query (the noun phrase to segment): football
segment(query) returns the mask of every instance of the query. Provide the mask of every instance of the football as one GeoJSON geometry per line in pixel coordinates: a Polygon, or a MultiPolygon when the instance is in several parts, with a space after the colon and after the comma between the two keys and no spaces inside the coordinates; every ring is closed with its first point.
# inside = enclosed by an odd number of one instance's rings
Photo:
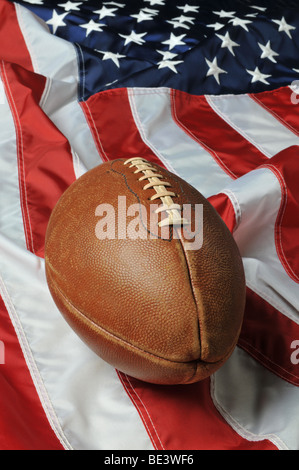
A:
{"type": "Polygon", "coordinates": [[[241,329],[245,304],[245,281],[242,260],[232,234],[211,204],[190,184],[164,168],[141,157],[120,159],[100,164],[76,180],[63,194],[52,212],[47,229],[45,247],[45,268],[49,289],[59,310],[72,329],[97,355],[120,371],[141,380],[157,384],[188,384],[207,378],[225,363],[235,348],[241,329]]]}

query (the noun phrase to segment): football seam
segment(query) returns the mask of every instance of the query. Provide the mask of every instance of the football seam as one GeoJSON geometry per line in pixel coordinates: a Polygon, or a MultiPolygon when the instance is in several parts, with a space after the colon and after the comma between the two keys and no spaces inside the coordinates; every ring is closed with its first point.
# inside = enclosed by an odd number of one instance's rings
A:
{"type": "MultiPolygon", "coordinates": [[[[142,211],[139,211],[140,216],[140,220],[145,230],[151,235],[161,240],[168,241],[166,242],[171,242],[173,239],[173,229],[174,228],[170,227],[169,234],[170,238],[163,238],[156,234],[151,232],[145,224],[142,218],[142,211]]],[[[135,193],[128,183],[127,178],[125,174],[112,168],[113,163],[120,160],[115,160],[111,162],[111,171],[123,177],[125,183],[128,189],[136,198],[138,202],[139,206],[141,206],[141,201],[137,193],[135,193]]]]}
{"type": "Polygon", "coordinates": [[[65,295],[57,285],[57,282],[54,280],[50,270],[54,270],[50,262],[47,259],[47,275],[51,280],[52,284],[59,293],[65,302],[74,310],[78,317],[82,318],[85,321],[97,329],[103,332],[107,335],[121,343],[128,346],[136,351],[144,353],[149,356],[155,358],[174,364],[187,365],[194,365],[196,370],[199,365],[215,365],[223,361],[221,360],[215,362],[211,362],[203,361],[200,358],[195,360],[189,361],[175,361],[155,354],[140,348],[130,343],[122,338],[107,330],[95,322],[87,316],[72,303],[65,295]]]}
{"type": "MultiPolygon", "coordinates": [[[[197,315],[198,336],[199,343],[200,349],[200,356],[201,356],[202,352],[201,331],[199,313],[199,309],[198,304],[196,300],[195,294],[190,271],[188,262],[186,254],[181,240],[178,236],[178,240],[180,248],[184,258],[185,264],[185,269],[187,273],[191,292],[197,315]]],[[[202,361],[201,357],[200,358],[200,360],[203,364],[206,361],[202,361]]]]}
{"type": "MultiPolygon", "coordinates": [[[[200,355],[201,356],[202,349],[201,338],[200,332],[201,332],[198,306],[194,292],[193,284],[192,283],[190,271],[185,251],[183,245],[179,236],[178,236],[176,240],[182,252],[185,263],[185,270],[187,273],[188,278],[193,300],[197,315],[198,339],[199,339],[200,355]]],[[[112,171],[122,176],[127,187],[130,192],[137,198],[139,205],[141,204],[139,196],[133,190],[128,183],[127,178],[125,174],[112,168],[112,165],[117,161],[122,161],[122,159],[112,161],[110,166],[112,171]]],[[[174,240],[173,235],[173,230],[178,230],[170,226],[170,239],[163,239],[157,235],[157,238],[170,242],[174,240]]],[[[151,232],[144,224],[142,217],[142,210],[139,213],[139,218],[143,226],[147,231],[147,232],[151,234],[151,232]]],[[[177,183],[180,187],[181,191],[188,201],[188,198],[186,194],[179,181],[175,178],[173,178],[177,183]]],[[[203,363],[203,362],[199,356],[199,360],[203,363]]],[[[193,206],[195,205],[189,202],[193,206]]],[[[194,362],[193,360],[189,362],[194,362]]]]}

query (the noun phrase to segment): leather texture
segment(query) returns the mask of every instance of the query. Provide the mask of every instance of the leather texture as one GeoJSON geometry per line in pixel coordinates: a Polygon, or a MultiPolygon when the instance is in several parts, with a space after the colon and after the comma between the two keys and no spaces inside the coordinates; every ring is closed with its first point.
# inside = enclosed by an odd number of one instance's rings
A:
{"type": "MultiPolygon", "coordinates": [[[[124,158],[102,164],[83,175],[65,191],[52,213],[46,235],[45,263],[48,286],[56,304],[68,323],[87,345],[106,361],[121,371],[141,380],[158,384],[187,384],[206,378],[219,368],[229,357],[237,343],[242,323],[245,304],[245,281],[242,261],[238,249],[230,232],[216,211],[200,193],[182,179],[155,164],[151,164],[171,185],[168,189],[176,194],[172,202],[179,204],[203,205],[203,245],[197,250],[185,249],[184,239],[178,236],[179,227],[169,227],[169,238],[162,238],[159,231],[153,234],[149,216],[161,201],[149,199],[155,195],[155,188],[143,189],[147,181],[138,181],[141,175],[133,172],[137,169],[125,164],[124,158]],[[119,196],[126,197],[126,207],[135,204],[145,206],[146,210],[139,218],[139,235],[143,233],[143,238],[125,238],[124,229],[118,230],[118,224],[124,213],[118,213],[119,196]],[[115,239],[99,239],[96,235],[96,225],[101,218],[96,215],[96,208],[103,203],[113,205],[114,213],[107,211],[105,222],[116,222],[115,239]]],[[[132,217],[128,217],[124,226],[127,231],[132,230],[132,217]]],[[[192,208],[191,219],[195,215],[192,208]]]]}

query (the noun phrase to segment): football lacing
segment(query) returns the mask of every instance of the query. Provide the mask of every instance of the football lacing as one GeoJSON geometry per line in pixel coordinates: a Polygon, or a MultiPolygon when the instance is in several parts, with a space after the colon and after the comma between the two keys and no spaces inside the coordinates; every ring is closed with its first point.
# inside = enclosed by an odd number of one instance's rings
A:
{"type": "Polygon", "coordinates": [[[167,187],[171,187],[171,183],[159,180],[164,177],[156,171],[157,170],[146,160],[140,157],[133,157],[124,162],[125,165],[131,163],[130,168],[136,167],[135,174],[142,173],[144,174],[139,179],[139,181],[149,180],[149,182],[143,186],[143,190],[151,189],[151,188],[155,190],[156,193],[148,199],[152,201],[160,198],[162,205],[155,210],[155,214],[166,212],[168,216],[158,223],[159,227],[171,225],[182,225],[189,224],[188,220],[181,217],[181,213],[182,209],[180,205],[174,203],[172,198],[177,195],[173,192],[168,190],[167,187]]]}

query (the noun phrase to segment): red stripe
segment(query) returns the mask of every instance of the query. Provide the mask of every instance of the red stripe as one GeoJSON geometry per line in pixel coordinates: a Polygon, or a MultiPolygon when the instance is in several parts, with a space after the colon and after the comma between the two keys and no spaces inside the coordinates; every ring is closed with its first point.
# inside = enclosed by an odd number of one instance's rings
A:
{"type": "Polygon", "coordinates": [[[12,95],[7,76],[6,69],[10,67],[7,63],[7,66],[3,60],[0,65],[0,72],[2,80],[13,117],[15,126],[16,136],[17,157],[18,165],[19,185],[21,208],[23,219],[24,228],[26,243],[28,250],[35,252],[34,248],[32,232],[27,202],[26,187],[24,169],[24,150],[22,136],[22,130],[21,125],[14,100],[12,95]]]}
{"type": "Polygon", "coordinates": [[[277,450],[276,446],[267,440],[255,441],[249,441],[243,438],[231,428],[216,409],[211,398],[209,379],[191,385],[173,386],[165,386],[148,384],[120,374],[123,382],[126,384],[126,388],[143,421],[155,448],[161,450],[277,450]]]}
{"type": "MultiPolygon", "coordinates": [[[[41,257],[43,253],[45,232],[50,213],[61,194],[75,178],[69,145],[66,140],[44,114],[38,105],[45,85],[45,78],[33,73],[32,62],[19,27],[13,3],[1,2],[0,7],[1,26],[0,33],[1,56],[5,60],[1,61],[1,73],[6,94],[15,124],[17,149],[16,162],[18,166],[20,197],[27,248],[41,257]]],[[[64,449],[51,427],[37,393],[8,313],[1,298],[0,303],[0,339],[5,345],[5,364],[1,365],[0,384],[0,445],[1,449],[16,449],[37,450],[42,449],[57,450],[64,449]]]]}
{"type": "Polygon", "coordinates": [[[235,210],[229,198],[226,194],[222,193],[217,194],[212,196],[208,198],[209,203],[215,208],[224,221],[232,234],[236,226],[236,217],[235,210]]]}
{"type": "Polygon", "coordinates": [[[38,255],[43,257],[45,232],[50,214],[62,192],[75,180],[71,151],[68,141],[57,129],[39,107],[39,102],[45,86],[45,77],[35,74],[30,55],[20,28],[14,4],[1,1],[0,6],[1,27],[0,33],[1,56],[3,60],[1,66],[1,72],[6,94],[14,120],[16,132],[19,181],[21,204],[25,235],[28,249],[38,255]]]}
{"type": "MultiPolygon", "coordinates": [[[[160,386],[144,383],[120,373],[119,377],[127,393],[139,414],[155,449],[159,450],[186,449],[277,449],[272,443],[266,440],[256,442],[252,442],[242,438],[223,418],[215,407],[210,395],[210,380],[186,386],[174,386],[170,389],[166,386],[160,386]]],[[[132,115],[126,90],[110,90],[89,98],[88,103],[82,103],[86,115],[99,149],[105,155],[105,159],[111,160],[122,157],[142,156],[161,165],[160,161],[146,145],[141,138],[137,129],[132,115]]],[[[224,210],[232,230],[235,224],[234,208],[229,204],[225,195],[212,197],[211,202],[221,214],[224,210]]]]}
{"type": "Polygon", "coordinates": [[[285,126],[295,134],[299,136],[299,125],[298,102],[298,96],[288,87],[284,87],[273,91],[262,92],[257,94],[253,94],[249,95],[253,99],[261,106],[274,116],[278,120],[285,126]]]}
{"type": "MultiPolygon", "coordinates": [[[[29,248],[42,256],[45,230],[49,215],[59,196],[75,178],[73,171],[70,149],[66,141],[37,107],[37,97],[32,91],[37,82],[41,91],[44,85],[43,78],[34,76],[30,73],[31,62],[26,49],[25,57],[18,51],[20,62],[29,72],[24,72],[18,67],[2,64],[5,77],[6,90],[14,117],[18,134],[19,168],[25,230],[27,235],[29,248]],[[33,148],[30,139],[32,122],[37,123],[36,135],[40,136],[39,149],[33,148]],[[29,102],[28,110],[21,107],[24,101],[29,102]],[[47,147],[54,140],[54,149],[47,147]],[[57,186],[52,183],[58,180],[57,186]]],[[[123,381],[148,430],[155,448],[176,449],[275,449],[269,441],[251,442],[244,439],[229,426],[217,411],[211,399],[209,380],[186,387],[173,387],[170,395],[168,387],[152,386],[123,376],[123,381]]],[[[1,300],[0,307],[2,339],[6,347],[6,361],[1,378],[1,416],[5,417],[0,429],[0,437],[3,441],[3,448],[46,449],[57,449],[62,447],[50,428],[37,395],[5,307],[1,300]],[[8,345],[12,353],[12,357],[7,351],[8,345]]],[[[161,163],[140,138],[131,114],[125,90],[118,90],[114,96],[112,91],[91,98],[82,107],[93,131],[95,140],[104,160],[121,157],[142,156],[161,163]],[[105,99],[110,100],[105,113],[105,99]],[[112,112],[113,107],[117,109],[119,113],[112,112]],[[110,105],[113,96],[114,106],[110,105]]],[[[200,141],[205,148],[210,150],[222,168],[236,178],[265,161],[254,147],[249,148],[238,137],[225,134],[230,146],[223,148],[215,140],[217,132],[205,137],[200,129],[197,136],[192,126],[194,122],[185,122],[176,104],[176,112],[180,123],[195,140],[200,141]]],[[[5,38],[7,50],[11,50],[11,41],[5,38]]],[[[198,113],[197,118],[205,115],[198,113]]],[[[221,134],[226,130],[221,127],[221,134]]],[[[20,47],[24,46],[23,38],[20,47]]]]}
{"type": "Polygon", "coordinates": [[[27,245],[27,249],[39,256],[43,256],[45,233],[50,214],[64,190],[76,179],[73,166],[71,151],[68,141],[57,129],[41,109],[38,104],[45,84],[44,78],[19,66],[2,62],[1,67],[1,72],[7,97],[14,120],[16,132],[19,181],[21,205],[27,245]]]}
{"type": "MultiPolygon", "coordinates": [[[[295,385],[299,385],[298,365],[292,363],[291,358],[292,350],[291,345],[293,341],[299,339],[299,325],[287,317],[251,290],[247,288],[247,298],[243,325],[238,344],[263,365],[285,380],[295,385]]],[[[283,225],[284,219],[282,215],[286,218],[290,217],[290,221],[297,221],[296,215],[298,208],[289,206],[295,203],[293,198],[288,198],[289,202],[285,208],[286,199],[282,198],[281,208],[278,215],[276,223],[276,238],[281,230],[283,233],[279,235],[279,247],[282,240],[284,240],[286,248],[293,248],[293,259],[291,253],[285,263],[294,265],[297,259],[298,247],[296,248],[299,238],[299,233],[298,235],[292,226],[290,230],[290,235],[287,239],[284,230],[288,231],[287,223],[283,225]]],[[[235,227],[235,218],[234,209],[229,198],[224,194],[220,194],[209,198],[209,202],[213,205],[232,232],[235,227]]],[[[278,154],[278,158],[271,159],[277,166],[282,156],[278,154]]],[[[298,158],[296,152],[293,148],[293,159],[298,158]]],[[[288,162],[287,168],[289,168],[290,158],[282,159],[288,162]]],[[[292,148],[287,150],[288,155],[292,152],[292,148]]],[[[295,175],[291,170],[289,176],[295,175]]],[[[299,202],[299,193],[296,185],[298,196],[298,204],[299,202]]],[[[280,255],[286,257],[287,252],[280,255]]],[[[273,164],[272,171],[276,168],[273,164]]],[[[281,154],[286,154],[284,150],[281,154]]]]}
{"type": "Polygon", "coordinates": [[[0,14],[1,22],[0,35],[1,55],[1,59],[9,62],[18,64],[28,70],[33,71],[32,61],[27,51],[26,44],[19,26],[14,3],[1,0],[0,3],[0,14]]]}
{"type": "Polygon", "coordinates": [[[299,190],[298,181],[299,173],[298,168],[299,150],[299,146],[292,146],[276,154],[265,167],[270,169],[275,175],[280,183],[282,196],[280,209],[275,224],[275,238],[276,250],[282,265],[289,276],[294,282],[299,283],[299,224],[298,220],[299,206],[299,190]]]}
{"type": "Polygon", "coordinates": [[[124,387],[132,402],[136,408],[154,447],[157,450],[165,450],[164,446],[160,438],[156,428],[155,424],[152,419],[150,412],[147,408],[133,384],[133,379],[125,374],[117,371],[119,377],[124,387]]]}
{"type": "Polygon", "coordinates": [[[0,296],[0,340],[3,342],[5,351],[5,364],[0,364],[0,449],[3,450],[62,450],[63,447],[50,426],[38,396],[13,327],[2,298],[0,296]]]}
{"type": "Polygon", "coordinates": [[[173,90],[172,95],[172,114],[175,121],[186,133],[208,151],[227,174],[235,179],[254,169],[260,165],[268,161],[267,157],[245,139],[219,116],[212,109],[204,96],[198,96],[188,95],[187,93],[173,90]]]}
{"type": "Polygon", "coordinates": [[[292,346],[292,342],[299,339],[299,325],[288,318],[251,290],[247,288],[247,296],[244,320],[241,333],[238,344],[252,356],[270,370],[283,379],[295,385],[299,386],[298,364],[293,364],[291,360],[291,356],[293,352],[292,346]]]}
{"type": "Polygon", "coordinates": [[[104,161],[120,158],[132,158],[137,156],[141,156],[162,166],[164,166],[158,158],[144,142],[141,137],[135,123],[130,107],[127,91],[127,89],[117,89],[98,93],[90,97],[87,102],[82,102],[81,105],[97,146],[98,150],[104,161]]]}

